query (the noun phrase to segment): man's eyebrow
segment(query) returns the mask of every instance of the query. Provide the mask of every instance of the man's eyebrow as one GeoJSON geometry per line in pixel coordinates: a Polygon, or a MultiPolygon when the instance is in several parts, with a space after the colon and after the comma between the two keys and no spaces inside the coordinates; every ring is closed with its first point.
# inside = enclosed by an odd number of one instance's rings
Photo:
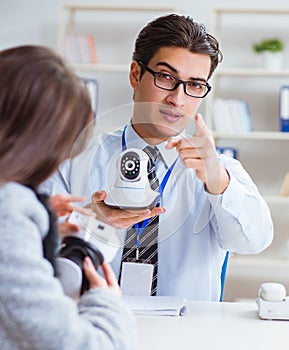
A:
{"type": "Polygon", "coordinates": [[[159,62],[155,65],[157,66],[161,66],[159,65],[165,66],[171,70],[175,73],[178,74],[178,70],[177,69],[173,67],[169,64],[166,62],[160,61],[162,62],[159,62]]]}
{"type": "MultiPolygon", "coordinates": [[[[168,68],[172,71],[177,74],[179,73],[179,71],[168,63],[164,61],[161,61],[157,63],[156,66],[164,66],[168,68]]],[[[201,81],[205,83],[207,83],[207,80],[203,78],[197,77],[192,77],[187,80],[194,80],[201,81]]]]}

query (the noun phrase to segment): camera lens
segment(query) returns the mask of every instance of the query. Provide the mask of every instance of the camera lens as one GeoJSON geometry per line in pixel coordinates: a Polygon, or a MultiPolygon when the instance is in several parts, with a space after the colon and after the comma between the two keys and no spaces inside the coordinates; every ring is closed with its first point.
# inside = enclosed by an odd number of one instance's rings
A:
{"type": "Polygon", "coordinates": [[[128,160],[125,164],[125,169],[128,171],[133,171],[135,168],[135,163],[132,161],[128,160]]]}

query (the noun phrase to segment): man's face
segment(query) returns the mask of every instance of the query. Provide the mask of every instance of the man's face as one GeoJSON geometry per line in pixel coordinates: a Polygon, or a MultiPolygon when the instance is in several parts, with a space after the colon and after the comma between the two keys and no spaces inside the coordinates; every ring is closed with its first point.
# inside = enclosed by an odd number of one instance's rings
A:
{"type": "MultiPolygon", "coordinates": [[[[140,74],[141,68],[139,64],[134,61],[131,66],[130,79],[131,84],[134,90],[134,98],[135,106],[132,120],[135,130],[141,137],[146,138],[154,139],[153,143],[158,143],[178,134],[185,129],[190,121],[195,115],[203,99],[191,97],[185,94],[183,84],[179,85],[176,90],[170,91],[164,90],[159,88],[154,85],[154,76],[146,70],[140,80],[140,74]]],[[[190,53],[187,49],[174,47],[162,47],[156,54],[146,65],[154,71],[172,75],[184,81],[196,80],[202,83],[206,83],[209,74],[211,62],[210,57],[207,55],[190,53]]]]}

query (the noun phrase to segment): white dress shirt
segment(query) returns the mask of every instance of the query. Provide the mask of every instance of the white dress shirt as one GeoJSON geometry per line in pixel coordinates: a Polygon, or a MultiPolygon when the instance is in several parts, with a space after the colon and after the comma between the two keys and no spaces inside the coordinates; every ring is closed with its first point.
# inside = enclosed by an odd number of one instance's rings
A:
{"type": "MultiPolygon", "coordinates": [[[[161,206],[166,207],[166,213],[160,215],[158,246],[158,288],[157,295],[182,296],[195,300],[206,300],[219,301],[221,290],[220,275],[225,256],[227,251],[245,254],[255,254],[260,252],[271,244],[273,237],[273,225],[269,209],[248,174],[237,160],[224,156],[219,156],[230,176],[230,182],[228,187],[222,195],[212,195],[205,191],[204,184],[197,177],[194,170],[186,168],[180,159],[178,159],[169,178],[161,199],[161,206]]],[[[130,124],[126,129],[120,129],[110,134],[102,135],[94,138],[90,141],[86,150],[71,162],[66,162],[57,173],[41,185],[41,189],[49,194],[70,193],[74,195],[86,195],[89,203],[92,192],[100,190],[107,190],[114,185],[117,174],[116,162],[122,150],[122,139],[124,135],[126,148],[136,147],[142,149],[147,145],[135,132],[130,124]]],[[[169,150],[165,149],[166,142],[157,145],[161,154],[161,158],[156,165],[157,175],[160,181],[179,155],[175,149],[169,150]]],[[[112,263],[115,274],[119,276],[122,252],[122,246],[112,263]]],[[[119,235],[123,243],[126,234],[125,230],[119,230],[119,235]]]]}

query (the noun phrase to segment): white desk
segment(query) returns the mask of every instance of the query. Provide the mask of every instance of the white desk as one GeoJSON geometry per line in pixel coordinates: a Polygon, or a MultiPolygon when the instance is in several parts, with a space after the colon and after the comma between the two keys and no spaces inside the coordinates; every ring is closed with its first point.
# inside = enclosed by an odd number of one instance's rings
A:
{"type": "Polygon", "coordinates": [[[258,318],[256,303],[245,303],[189,302],[187,314],[179,317],[157,316],[137,316],[138,336],[138,345],[136,350],[208,350],[266,350],[289,349],[289,321],[280,321],[262,320],[258,318]]]}

